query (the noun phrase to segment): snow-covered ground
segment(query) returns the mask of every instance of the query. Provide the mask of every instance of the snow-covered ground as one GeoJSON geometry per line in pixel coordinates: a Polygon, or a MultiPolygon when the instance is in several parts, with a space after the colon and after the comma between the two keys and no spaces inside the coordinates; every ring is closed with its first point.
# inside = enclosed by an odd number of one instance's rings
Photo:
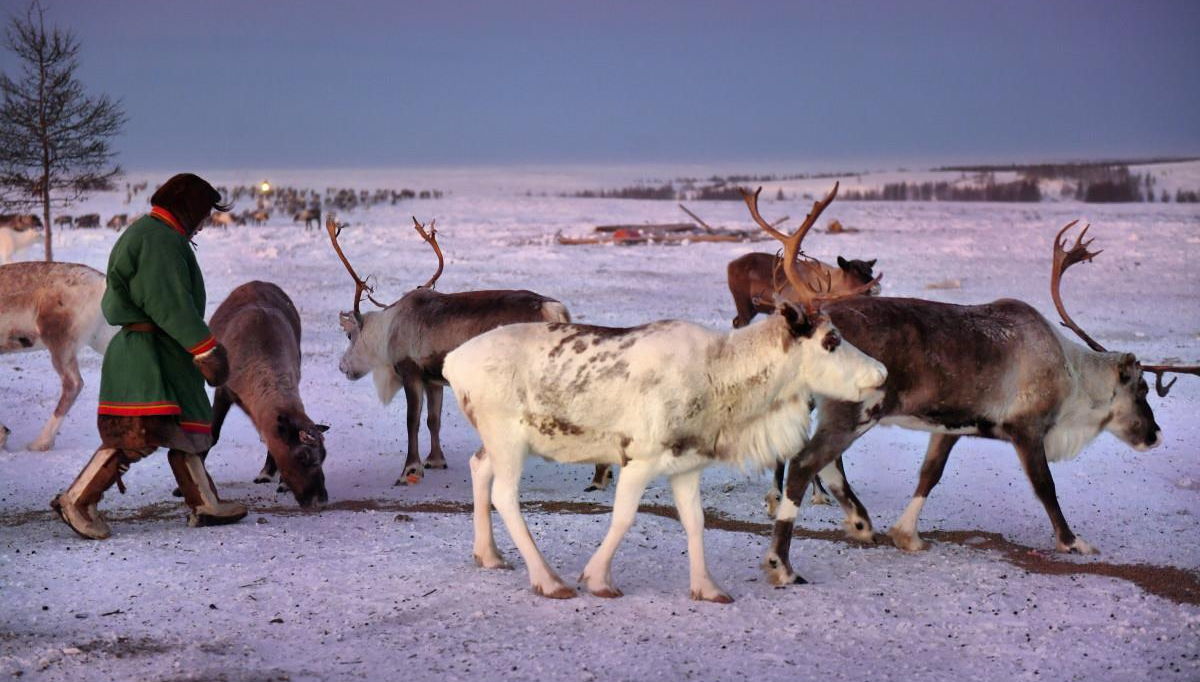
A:
{"type": "MultiPolygon", "coordinates": [[[[1162,447],[1140,454],[1103,435],[1074,460],[1052,466],[1060,500],[1073,530],[1104,552],[1096,558],[1054,556],[1052,530],[1009,445],[977,439],[960,445],[922,515],[930,550],[915,555],[841,540],[837,508],[804,507],[792,563],[813,584],[777,590],[766,584],[757,567],[766,548],[765,478],[717,468],[704,473],[704,503],[714,516],[705,537],[714,577],[738,600],[729,607],[688,601],[684,532],[673,519],[643,513],[617,554],[613,575],[625,598],[550,601],[530,593],[524,568],[497,518],[497,539],[517,571],[483,572],[472,563],[468,459],[479,439],[449,399],[442,434],[451,469],[430,472],[417,487],[392,487],[403,463],[403,401],[381,407],[368,380],[350,384],[335,368],[346,343],[336,316],[351,305],[353,287],[323,235],[277,219],[266,227],[206,231],[196,239],[212,311],[235,286],[254,278],[277,282],[293,297],[304,321],[304,395],[311,416],[327,424],[329,509],[300,514],[290,496],[252,482],[264,450],[246,417],[233,413],[208,463],[223,495],[251,505],[249,519],[228,528],[189,530],[162,452],[135,465],[125,477],[129,494],[108,493],[102,504],[115,533],[107,542],[85,542],[52,516],[47,502],[76,475],[96,446],[94,419],[100,357],[83,351],[85,389],[50,453],[24,452],[58,399],[58,382],[45,353],[0,356],[0,421],[13,430],[0,469],[0,673],[27,679],[269,680],[384,679],[873,679],[986,679],[1187,680],[1200,678],[1200,425],[1200,380],[1184,376],[1166,399],[1150,398],[1167,439],[1162,447]]],[[[447,197],[347,214],[342,241],[358,272],[377,276],[377,296],[392,299],[426,280],[437,264],[408,217],[437,220],[447,261],[438,289],[529,288],[565,301],[578,322],[623,326],[676,317],[726,330],[734,313],[725,285],[725,263],[764,244],[705,243],[674,247],[558,246],[554,232],[581,234],[597,224],[679,221],[675,202],[564,199],[557,192],[616,186],[644,177],[672,177],[669,171],[480,170],[208,173],[215,183],[248,184],[267,177],[280,186],[442,189],[447,197]]],[[[813,231],[805,244],[812,255],[878,258],[886,293],[968,303],[1008,296],[1026,300],[1056,320],[1047,286],[1054,231],[1075,217],[1088,221],[1104,255],[1066,275],[1063,295],[1075,319],[1102,343],[1152,361],[1200,362],[1200,206],[1154,204],[1099,206],[1066,201],[1031,205],[835,202],[825,215],[862,231],[837,236],[813,231]]],[[[538,544],[564,577],[576,576],[604,534],[611,493],[583,493],[591,469],[534,461],[527,465],[522,494],[538,544]]],[[[916,482],[924,434],[877,427],[846,454],[847,474],[881,531],[900,515],[916,482]]],[[[61,232],[55,256],[102,268],[116,234],[101,230],[61,232]]],[[[730,202],[691,206],[711,224],[749,226],[743,205],[730,202]]],[[[144,211],[144,195],[125,207],[123,192],[95,196],[73,213],[144,211]]],[[[764,215],[802,217],[807,201],[774,202],[764,190],[764,215]]],[[[662,480],[648,489],[643,505],[656,513],[672,501],[662,480]]]]}

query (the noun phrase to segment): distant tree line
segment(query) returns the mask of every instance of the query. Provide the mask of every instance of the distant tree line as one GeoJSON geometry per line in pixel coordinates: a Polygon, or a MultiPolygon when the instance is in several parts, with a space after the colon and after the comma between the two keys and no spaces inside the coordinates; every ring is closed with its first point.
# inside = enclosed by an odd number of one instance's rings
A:
{"type": "Polygon", "coordinates": [[[887,183],[882,189],[858,190],[847,190],[841,193],[839,197],[853,201],[968,201],[1007,202],[1039,202],[1042,196],[1037,182],[1030,180],[1019,180],[1014,182],[998,183],[991,181],[978,185],[960,185],[944,181],[917,183],[887,183]]]}

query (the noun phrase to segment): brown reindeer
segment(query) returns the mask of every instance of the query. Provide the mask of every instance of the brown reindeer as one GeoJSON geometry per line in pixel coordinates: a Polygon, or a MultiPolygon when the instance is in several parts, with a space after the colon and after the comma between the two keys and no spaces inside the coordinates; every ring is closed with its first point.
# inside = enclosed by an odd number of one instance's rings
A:
{"type": "Polygon", "coordinates": [[[49,349],[53,367],[61,378],[62,388],[60,399],[38,438],[29,445],[29,450],[44,451],[52,448],[62,422],[84,386],[76,355],[86,345],[102,355],[117,329],[106,324],[100,308],[100,301],[106,286],[105,275],[83,264],[38,261],[16,263],[0,266],[0,353],[49,349]]]}
{"type": "MultiPolygon", "coordinates": [[[[791,569],[788,555],[797,507],[809,482],[818,471],[846,514],[845,527],[850,536],[869,541],[874,537],[868,513],[833,463],[876,422],[933,432],[912,501],[889,533],[898,548],[917,551],[925,547],[917,532],[918,515],[928,495],[940,479],[950,451],[963,435],[1010,441],[1053,526],[1058,551],[1088,554],[1097,551],[1072,532],[1059,506],[1048,462],[1072,458],[1103,430],[1141,451],[1159,445],[1162,434],[1146,399],[1148,388],[1142,372],[1156,372],[1161,390],[1162,372],[1200,372],[1197,367],[1142,366],[1132,354],[1106,351],[1079,331],[1060,304],[1058,291],[1061,272],[1074,263],[1093,258],[1081,237],[1070,251],[1062,249],[1061,238],[1071,222],[1056,238],[1051,292],[1066,325],[1078,332],[1093,348],[1084,348],[1068,340],[1031,305],[1007,298],[983,305],[959,305],[909,298],[859,297],[832,302],[823,308],[847,340],[884,364],[889,372],[883,401],[864,423],[861,403],[828,400],[819,401],[819,422],[811,440],[788,464],[786,494],[776,513],[772,544],[763,565],[772,584],[803,582],[791,569]]],[[[755,196],[745,193],[747,206],[756,215],[755,196]]],[[[783,464],[776,468],[776,486],[783,486],[783,464]]]]}
{"type": "Polygon", "coordinates": [[[561,302],[527,290],[487,290],[443,294],[433,289],[444,268],[444,258],[436,240],[436,230],[432,222],[428,234],[414,216],[415,229],[433,249],[438,259],[438,270],[428,281],[389,305],[383,306],[370,296],[372,289],[355,273],[337,241],[342,228],[329,216],[326,225],[333,247],[356,284],[353,311],[340,313],[340,322],[348,337],[349,345],[338,367],[353,382],[371,373],[381,402],[388,404],[402,387],[407,405],[408,450],[403,473],[395,485],[420,483],[426,468],[447,468],[440,444],[441,411],[445,381],[441,373],[444,356],[468,339],[500,326],[522,322],[570,322],[569,312],[561,302]],[[418,435],[423,396],[429,403],[427,426],[431,438],[430,452],[423,465],[418,451],[418,435]],[[359,312],[363,294],[383,310],[365,313],[359,312]]]}
{"type": "MultiPolygon", "coordinates": [[[[733,322],[734,329],[746,326],[759,312],[768,314],[775,309],[773,302],[782,262],[779,256],[766,253],[749,253],[733,260],[727,265],[727,281],[737,312],[733,322]]],[[[848,260],[839,255],[835,266],[816,260],[803,260],[798,263],[811,277],[827,280],[833,292],[852,290],[874,279],[873,268],[877,260],[848,260]]],[[[792,286],[785,281],[780,294],[787,300],[796,301],[796,295],[792,286]]],[[[869,290],[866,295],[878,295],[879,287],[869,290]]]]}
{"type": "Polygon", "coordinates": [[[307,416],[299,390],[301,374],[301,324],[299,314],[288,295],[274,283],[251,281],[234,289],[212,316],[209,325],[214,335],[221,339],[228,354],[230,370],[229,380],[215,391],[213,406],[213,440],[215,445],[230,407],[235,404],[248,415],[267,447],[266,463],[255,482],[267,482],[278,471],[282,484],[291,490],[301,507],[321,505],[328,501],[322,466],[326,455],[323,433],[330,427],[315,423],[307,416]]]}

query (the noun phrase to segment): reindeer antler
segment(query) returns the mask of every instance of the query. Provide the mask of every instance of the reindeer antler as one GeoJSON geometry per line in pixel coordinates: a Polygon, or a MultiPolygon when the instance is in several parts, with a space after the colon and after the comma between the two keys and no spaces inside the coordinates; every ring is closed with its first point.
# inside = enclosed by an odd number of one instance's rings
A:
{"type": "Polygon", "coordinates": [[[1166,373],[1189,374],[1200,376],[1200,366],[1182,366],[1160,365],[1141,365],[1142,371],[1154,373],[1156,377],[1156,392],[1161,397],[1166,397],[1170,389],[1177,381],[1178,377],[1174,378],[1169,382],[1164,384],[1162,376],[1166,373]]]}
{"type": "Polygon", "coordinates": [[[1061,229],[1055,238],[1051,278],[1051,294],[1057,310],[1062,320],[1062,325],[1072,330],[1092,349],[1099,352],[1107,352],[1105,348],[1093,339],[1076,324],[1067,313],[1060,297],[1060,286],[1062,275],[1071,265],[1083,261],[1089,262],[1103,251],[1089,252],[1086,247],[1095,239],[1083,241],[1090,225],[1085,226],[1069,251],[1065,249],[1064,233],[1077,224],[1079,220],[1074,220],[1061,229]]]}
{"type": "Polygon", "coordinates": [[[438,266],[437,270],[434,274],[425,284],[417,288],[427,288],[431,289],[436,286],[436,282],[442,273],[444,266],[444,260],[442,252],[436,241],[436,220],[432,220],[429,225],[428,234],[422,224],[413,216],[414,227],[426,242],[430,244],[438,258],[438,266]]]}
{"type": "Polygon", "coordinates": [[[806,281],[796,270],[796,264],[800,258],[813,260],[801,250],[802,241],[820,215],[836,196],[840,183],[836,183],[823,200],[814,202],[813,208],[793,234],[789,236],[782,233],[760,216],[757,203],[762,187],[752,193],[740,187],[742,195],[752,217],[760,228],[784,244],[782,263],[785,274],[805,308],[814,312],[822,303],[861,294],[867,291],[880,281],[882,274],[866,283],[848,291],[838,294],[830,294],[831,280],[827,272],[823,282],[819,281],[815,286],[806,281]]]}
{"type": "Polygon", "coordinates": [[[328,216],[326,226],[333,247],[343,264],[353,279],[356,287],[353,311],[355,319],[361,322],[360,304],[364,293],[371,302],[382,309],[387,307],[375,300],[371,295],[374,289],[363,279],[359,278],[342,250],[338,241],[338,237],[345,224],[338,224],[332,216],[328,216]]]}
{"type": "MultiPolygon", "coordinates": [[[[1083,261],[1089,262],[1103,251],[1089,252],[1087,248],[1095,239],[1083,241],[1090,225],[1085,226],[1069,251],[1065,247],[1063,236],[1069,229],[1077,224],[1077,220],[1071,222],[1061,229],[1055,238],[1051,283],[1051,292],[1056,308],[1063,319],[1062,324],[1075,332],[1092,349],[1099,352],[1107,352],[1105,348],[1093,339],[1074,323],[1066,312],[1061,300],[1059,288],[1062,275],[1071,265],[1083,261]]],[[[1178,378],[1164,384],[1163,377],[1164,373],[1190,374],[1200,376],[1200,366],[1145,365],[1138,363],[1143,372],[1150,372],[1156,375],[1156,392],[1161,397],[1165,397],[1178,378]]]]}

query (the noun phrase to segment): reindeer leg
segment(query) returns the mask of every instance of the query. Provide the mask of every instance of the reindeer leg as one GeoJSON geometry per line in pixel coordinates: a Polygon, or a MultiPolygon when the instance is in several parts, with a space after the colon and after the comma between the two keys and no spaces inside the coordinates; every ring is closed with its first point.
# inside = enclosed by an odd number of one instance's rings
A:
{"type": "Polygon", "coordinates": [[[590,484],[585,488],[585,492],[600,491],[606,490],[612,479],[612,465],[608,464],[596,464],[594,470],[594,475],[590,484]]]}
{"type": "MultiPolygon", "coordinates": [[[[831,464],[821,471],[813,480],[810,504],[814,506],[822,506],[831,504],[827,490],[823,484],[823,475],[825,471],[831,471],[830,467],[835,466],[831,464]]],[[[832,473],[831,476],[836,476],[832,473]]]]}
{"type": "MultiPolygon", "coordinates": [[[[690,595],[692,599],[722,603],[732,603],[732,597],[714,582],[708,570],[704,554],[703,532],[704,528],[704,514],[700,496],[700,480],[702,469],[698,468],[691,471],[674,475],[670,479],[677,509],[687,537],[690,572],[690,595]]],[[[622,471],[621,482],[625,479],[626,473],[622,471]]]]}
{"type": "Polygon", "coordinates": [[[495,545],[491,515],[491,490],[494,479],[494,469],[485,449],[481,447],[469,460],[473,491],[474,559],[479,566],[486,569],[511,569],[512,565],[505,561],[495,545]]]}
{"type": "Polygon", "coordinates": [[[869,544],[874,543],[873,527],[867,511],[850,486],[846,477],[842,457],[838,457],[835,461],[821,470],[814,482],[814,497],[813,504],[817,504],[815,497],[816,484],[823,481],[830,492],[838,502],[844,514],[843,526],[847,537],[869,544]]]}
{"type": "MultiPolygon", "coordinates": [[[[807,582],[793,571],[789,556],[796,515],[809,485],[816,474],[842,455],[858,436],[861,407],[858,403],[826,401],[821,405],[820,420],[812,439],[788,464],[786,489],[775,516],[771,545],[762,565],[769,582],[774,585],[803,584],[807,582]]],[[[870,519],[864,519],[868,529],[870,519]]]]}
{"type": "Polygon", "coordinates": [[[584,582],[589,592],[597,597],[612,598],[622,596],[622,592],[611,584],[611,562],[621,540],[633,524],[641,497],[647,485],[657,472],[652,464],[645,460],[634,460],[625,465],[616,487],[610,526],[600,546],[586,565],[579,579],[584,582]]]}
{"type": "Polygon", "coordinates": [[[426,384],[425,391],[428,403],[427,425],[431,441],[430,452],[424,464],[426,469],[447,469],[447,464],[440,443],[440,429],[444,386],[430,382],[426,384]]]}
{"type": "Polygon", "coordinates": [[[931,490],[940,481],[951,450],[961,437],[957,435],[935,433],[931,435],[927,450],[921,469],[917,487],[911,500],[901,517],[888,532],[897,548],[907,551],[920,551],[928,547],[919,536],[917,528],[919,514],[931,490]]]}
{"type": "Polygon", "coordinates": [[[408,442],[408,447],[404,469],[401,478],[396,481],[394,485],[416,485],[423,479],[424,469],[419,456],[418,444],[420,419],[422,408],[423,392],[420,378],[414,372],[406,371],[402,376],[403,386],[406,399],[406,418],[408,442]]]}
{"type": "Polygon", "coordinates": [[[765,497],[768,517],[775,518],[777,513],[782,496],[786,463],[781,461],[776,464],[772,480],[772,485],[765,497]]]}
{"type": "Polygon", "coordinates": [[[53,337],[42,336],[51,350],[52,365],[62,380],[62,394],[51,416],[44,426],[42,431],[36,440],[29,444],[28,449],[32,451],[46,451],[52,448],[63,420],[73,405],[82,389],[83,381],[79,370],[74,348],[63,348],[53,337]]]}
{"type": "Polygon", "coordinates": [[[528,446],[522,442],[514,442],[500,434],[493,435],[492,430],[485,427],[480,429],[485,446],[486,457],[491,460],[491,468],[494,473],[492,492],[493,502],[528,569],[531,586],[535,593],[546,597],[559,599],[575,597],[575,590],[565,584],[561,578],[548,564],[536,545],[521,514],[518,497],[519,483],[528,446]]]}
{"type": "Polygon", "coordinates": [[[1040,438],[1014,439],[1014,444],[1022,464],[1035,491],[1050,518],[1056,537],[1057,551],[1082,554],[1099,554],[1098,550],[1077,536],[1071,531],[1058,503],[1055,486],[1046,458],[1044,444],[1040,438]]]}

